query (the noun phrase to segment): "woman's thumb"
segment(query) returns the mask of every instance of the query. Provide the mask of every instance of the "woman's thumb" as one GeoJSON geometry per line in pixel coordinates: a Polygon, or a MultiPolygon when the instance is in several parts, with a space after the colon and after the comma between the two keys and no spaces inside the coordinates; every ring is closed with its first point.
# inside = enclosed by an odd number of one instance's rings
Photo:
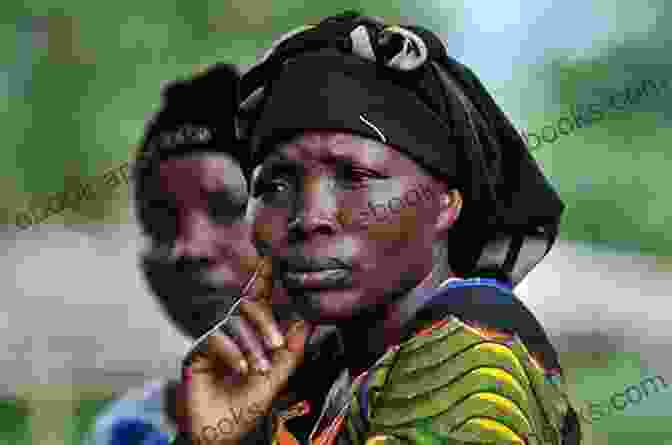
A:
{"type": "Polygon", "coordinates": [[[293,323],[285,335],[287,347],[279,349],[275,351],[272,358],[273,363],[271,375],[272,387],[271,393],[276,394],[282,390],[290,375],[292,375],[295,369],[299,367],[303,361],[306,345],[313,331],[314,326],[306,321],[301,320],[293,323]]]}

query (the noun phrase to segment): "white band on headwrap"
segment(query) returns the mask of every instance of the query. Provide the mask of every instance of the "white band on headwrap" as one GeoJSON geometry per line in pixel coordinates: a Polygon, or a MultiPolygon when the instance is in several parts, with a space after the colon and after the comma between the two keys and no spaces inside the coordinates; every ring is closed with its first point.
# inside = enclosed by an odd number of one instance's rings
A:
{"type": "Polygon", "coordinates": [[[196,126],[191,124],[185,124],[175,129],[163,132],[153,138],[148,145],[148,152],[172,150],[184,145],[205,144],[210,142],[213,138],[211,129],[200,125],[196,126]]]}

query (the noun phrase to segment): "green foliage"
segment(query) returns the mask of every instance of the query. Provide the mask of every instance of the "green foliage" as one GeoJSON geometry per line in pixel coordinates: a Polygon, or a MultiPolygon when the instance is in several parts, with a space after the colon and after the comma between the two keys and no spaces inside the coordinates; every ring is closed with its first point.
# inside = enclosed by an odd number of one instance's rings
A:
{"type": "Polygon", "coordinates": [[[8,399],[4,399],[0,401],[0,445],[28,445],[30,442],[29,423],[30,413],[25,403],[19,400],[8,399]]]}
{"type": "MultiPolygon", "coordinates": [[[[534,153],[546,171],[552,177],[568,207],[562,229],[562,236],[569,239],[608,243],[614,246],[657,255],[672,255],[672,241],[665,233],[666,222],[672,218],[672,209],[666,204],[668,167],[672,154],[667,143],[672,109],[669,105],[672,98],[672,65],[660,65],[652,61],[661,54],[627,48],[616,48],[600,59],[563,65],[558,75],[558,87],[561,109],[570,110],[576,105],[600,104],[606,116],[588,128],[578,129],[569,136],[564,136],[552,145],[547,144],[534,153]],[[620,105],[625,96],[637,90],[645,81],[668,86],[657,91],[650,87],[647,95],[624,105],[618,110],[609,106],[609,99],[614,96],[620,105]]],[[[566,112],[561,114],[546,114],[536,128],[554,123],[558,118],[570,114],[566,112]]]]}

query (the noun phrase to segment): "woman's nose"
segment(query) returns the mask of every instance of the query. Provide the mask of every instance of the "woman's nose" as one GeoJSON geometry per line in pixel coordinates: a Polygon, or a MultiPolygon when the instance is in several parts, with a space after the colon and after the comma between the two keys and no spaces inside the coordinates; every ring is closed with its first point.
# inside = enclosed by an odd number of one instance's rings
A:
{"type": "Polygon", "coordinates": [[[302,192],[298,195],[297,203],[293,217],[289,223],[288,229],[289,233],[298,238],[305,238],[317,235],[330,235],[334,233],[338,230],[337,211],[337,200],[334,194],[334,188],[332,182],[329,178],[319,178],[315,179],[306,180],[302,192]]]}
{"type": "Polygon", "coordinates": [[[184,257],[197,258],[214,258],[217,252],[216,245],[216,231],[208,216],[202,212],[193,212],[187,215],[180,221],[178,235],[174,245],[172,255],[176,258],[184,257]]]}

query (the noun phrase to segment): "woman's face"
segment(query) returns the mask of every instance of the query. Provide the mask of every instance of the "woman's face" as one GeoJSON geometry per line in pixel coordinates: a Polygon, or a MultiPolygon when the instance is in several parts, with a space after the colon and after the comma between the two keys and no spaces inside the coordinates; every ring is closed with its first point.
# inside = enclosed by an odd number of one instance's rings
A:
{"type": "Polygon", "coordinates": [[[412,160],[393,148],[372,140],[345,133],[307,132],[269,154],[254,177],[253,196],[250,211],[254,218],[254,237],[261,252],[272,257],[274,270],[282,281],[296,307],[306,319],[326,323],[343,321],[367,308],[383,304],[417,286],[431,271],[433,264],[432,249],[434,242],[443,235],[439,217],[442,211],[440,203],[445,187],[423,170],[412,160]]]}
{"type": "Polygon", "coordinates": [[[222,318],[255,270],[259,258],[251,240],[251,226],[244,216],[248,199],[247,184],[240,167],[236,161],[224,154],[198,154],[189,157],[166,160],[159,165],[155,175],[148,180],[147,194],[150,204],[148,215],[150,221],[152,245],[147,253],[143,255],[143,269],[150,287],[159,298],[168,314],[184,332],[193,337],[200,335],[222,318]]]}

